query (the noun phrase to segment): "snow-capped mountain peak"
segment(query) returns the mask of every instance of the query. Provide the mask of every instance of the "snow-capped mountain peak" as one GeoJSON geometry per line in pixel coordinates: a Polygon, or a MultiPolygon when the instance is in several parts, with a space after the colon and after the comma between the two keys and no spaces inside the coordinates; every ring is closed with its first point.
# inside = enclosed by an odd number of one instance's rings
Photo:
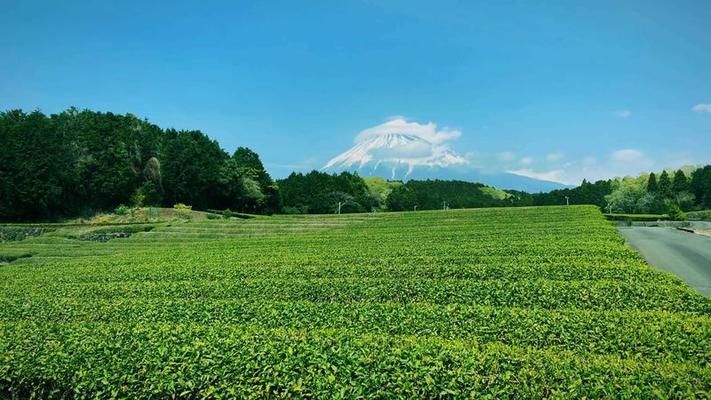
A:
{"type": "Polygon", "coordinates": [[[435,144],[416,134],[400,133],[393,132],[367,136],[361,139],[350,149],[332,159],[324,166],[322,170],[340,170],[365,169],[371,172],[381,169],[390,170],[393,178],[399,170],[406,169],[405,177],[409,175],[416,166],[437,167],[445,167],[457,164],[467,164],[466,160],[451,150],[445,145],[435,144]]]}
{"type": "Polygon", "coordinates": [[[414,179],[453,179],[484,183],[502,189],[514,189],[532,192],[545,191],[565,187],[561,184],[534,179],[505,172],[485,171],[472,165],[468,160],[458,154],[450,148],[449,142],[462,136],[460,131],[446,128],[439,129],[435,123],[420,124],[398,117],[376,126],[361,131],[355,138],[354,144],[351,148],[328,161],[321,170],[327,172],[356,171],[362,176],[379,176],[384,178],[405,180],[414,179]]]}

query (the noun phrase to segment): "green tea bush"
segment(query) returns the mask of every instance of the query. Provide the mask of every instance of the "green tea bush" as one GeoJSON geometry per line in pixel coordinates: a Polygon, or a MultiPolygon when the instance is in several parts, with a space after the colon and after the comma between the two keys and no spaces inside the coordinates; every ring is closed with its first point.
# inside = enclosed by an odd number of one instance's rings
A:
{"type": "Polygon", "coordinates": [[[155,228],[145,233],[143,225],[92,227],[97,235],[130,227],[143,233],[103,243],[67,239],[73,233],[85,233],[86,227],[66,227],[28,241],[0,243],[0,254],[33,253],[31,257],[0,266],[0,398],[570,398],[707,398],[711,388],[711,300],[696,293],[676,277],[650,268],[594,206],[573,206],[331,215],[292,215],[149,225],[155,228]]]}
{"type": "Polygon", "coordinates": [[[173,207],[179,217],[186,219],[190,219],[192,214],[192,206],[183,204],[184,203],[178,203],[173,206],[173,207]]]}

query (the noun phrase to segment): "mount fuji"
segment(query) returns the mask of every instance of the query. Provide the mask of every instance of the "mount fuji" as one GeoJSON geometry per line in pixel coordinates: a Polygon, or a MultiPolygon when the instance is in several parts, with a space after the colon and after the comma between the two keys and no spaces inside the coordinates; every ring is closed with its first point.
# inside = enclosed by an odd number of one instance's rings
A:
{"type": "MultiPolygon", "coordinates": [[[[378,130],[373,132],[372,128],[361,133],[356,139],[354,146],[327,162],[321,170],[325,172],[340,172],[344,171],[357,172],[362,176],[378,176],[389,179],[402,180],[419,179],[417,180],[432,179],[457,180],[478,182],[501,189],[523,190],[529,192],[543,192],[568,187],[560,183],[536,179],[505,172],[491,172],[471,166],[469,161],[449,148],[441,138],[447,135],[457,137],[450,132],[438,132],[430,136],[417,131],[410,133],[392,130],[378,130]]],[[[400,124],[425,126],[404,121],[400,124]]]]}

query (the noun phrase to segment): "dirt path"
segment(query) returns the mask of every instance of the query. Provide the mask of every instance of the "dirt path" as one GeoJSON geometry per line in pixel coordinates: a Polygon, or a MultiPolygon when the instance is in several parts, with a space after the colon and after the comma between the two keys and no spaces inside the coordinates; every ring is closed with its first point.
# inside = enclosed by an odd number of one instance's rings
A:
{"type": "Polygon", "coordinates": [[[673,228],[653,227],[619,227],[620,231],[625,237],[628,243],[640,252],[650,264],[660,269],[671,272],[683,279],[691,286],[701,293],[711,297],[711,237],[703,236],[678,230],[673,228]]]}

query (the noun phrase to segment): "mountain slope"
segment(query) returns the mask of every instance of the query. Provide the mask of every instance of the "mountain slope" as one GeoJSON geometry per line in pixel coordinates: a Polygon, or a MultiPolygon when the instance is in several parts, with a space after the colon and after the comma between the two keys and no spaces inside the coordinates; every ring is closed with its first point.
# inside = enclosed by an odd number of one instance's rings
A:
{"type": "Polygon", "coordinates": [[[415,134],[395,133],[389,133],[378,135],[373,135],[357,142],[348,150],[330,160],[321,170],[328,172],[355,171],[364,176],[377,176],[389,179],[407,180],[414,179],[420,180],[429,179],[451,179],[479,182],[502,189],[524,190],[530,192],[548,191],[565,187],[563,184],[535,179],[504,172],[488,172],[472,167],[466,159],[444,145],[433,143],[415,134]]]}

